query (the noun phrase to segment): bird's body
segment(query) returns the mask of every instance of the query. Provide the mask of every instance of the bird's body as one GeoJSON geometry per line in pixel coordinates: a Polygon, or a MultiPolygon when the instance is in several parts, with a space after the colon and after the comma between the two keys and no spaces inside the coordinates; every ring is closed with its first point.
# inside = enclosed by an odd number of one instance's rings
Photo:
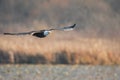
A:
{"type": "Polygon", "coordinates": [[[37,36],[35,37],[43,38],[47,36],[51,31],[43,30],[42,30],[41,31],[33,33],[32,36],[37,36]]]}
{"type": "Polygon", "coordinates": [[[33,31],[20,33],[4,33],[4,35],[31,35],[36,37],[43,38],[47,36],[49,34],[54,30],[59,30],[66,31],[73,30],[73,29],[76,25],[75,23],[74,25],[61,28],[58,28],[45,30],[33,31]]]}

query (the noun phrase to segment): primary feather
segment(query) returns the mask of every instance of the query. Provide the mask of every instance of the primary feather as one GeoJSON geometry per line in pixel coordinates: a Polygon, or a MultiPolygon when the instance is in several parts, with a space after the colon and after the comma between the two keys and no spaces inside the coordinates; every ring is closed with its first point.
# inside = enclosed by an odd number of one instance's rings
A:
{"type": "Polygon", "coordinates": [[[74,25],[65,27],[60,28],[50,29],[51,30],[59,30],[68,31],[73,30],[76,25],[75,23],[74,25]]]}

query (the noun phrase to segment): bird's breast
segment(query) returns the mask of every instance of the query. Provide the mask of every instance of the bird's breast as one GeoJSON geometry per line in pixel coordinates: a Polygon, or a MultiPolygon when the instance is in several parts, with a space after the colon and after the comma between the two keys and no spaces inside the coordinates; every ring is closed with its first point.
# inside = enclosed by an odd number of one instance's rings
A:
{"type": "Polygon", "coordinates": [[[40,38],[43,38],[47,36],[43,34],[45,33],[42,32],[40,33],[35,33],[32,35],[40,38]]]}

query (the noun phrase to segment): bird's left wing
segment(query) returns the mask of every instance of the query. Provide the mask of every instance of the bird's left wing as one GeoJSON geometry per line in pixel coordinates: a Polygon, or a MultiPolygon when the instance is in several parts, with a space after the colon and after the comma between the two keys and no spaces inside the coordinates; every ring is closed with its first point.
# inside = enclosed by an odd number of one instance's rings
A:
{"type": "Polygon", "coordinates": [[[27,32],[17,33],[4,33],[4,35],[31,35],[36,31],[29,31],[31,32],[27,32]]]}

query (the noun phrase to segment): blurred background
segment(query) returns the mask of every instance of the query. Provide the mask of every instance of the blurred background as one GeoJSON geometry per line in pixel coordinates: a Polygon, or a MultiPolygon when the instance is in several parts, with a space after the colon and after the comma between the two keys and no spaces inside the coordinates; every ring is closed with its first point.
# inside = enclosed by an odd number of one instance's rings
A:
{"type": "Polygon", "coordinates": [[[93,36],[106,37],[104,38],[111,37],[118,38],[120,34],[120,4],[119,6],[120,2],[119,0],[73,0],[75,1],[71,0],[0,0],[0,33],[7,32],[13,32],[35,30],[41,29],[45,26],[54,28],[55,27],[65,26],[70,25],[76,23],[77,25],[76,31],[82,34],[83,32],[84,36],[88,35],[89,36],[93,36]]]}
{"type": "Polygon", "coordinates": [[[0,0],[0,34],[1,32],[0,39],[0,63],[50,63],[54,64],[58,63],[69,64],[120,64],[120,46],[119,42],[120,38],[119,39],[120,33],[120,0],[0,0]],[[77,24],[75,30],[68,32],[55,32],[51,34],[47,37],[43,39],[39,39],[31,36],[3,36],[2,33],[7,32],[23,32],[37,30],[52,28],[68,26],[69,25],[74,25],[72,24],[77,24]]]}

